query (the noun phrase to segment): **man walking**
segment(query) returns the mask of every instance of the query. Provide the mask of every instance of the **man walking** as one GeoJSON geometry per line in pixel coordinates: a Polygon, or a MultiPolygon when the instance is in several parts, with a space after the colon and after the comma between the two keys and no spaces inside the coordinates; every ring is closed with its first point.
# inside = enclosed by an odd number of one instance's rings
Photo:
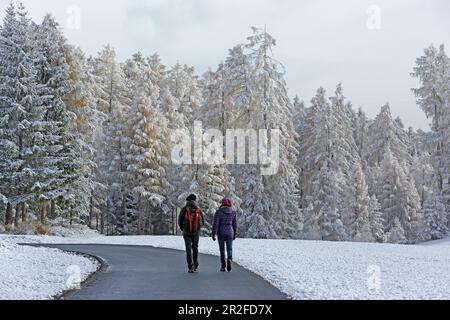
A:
{"type": "Polygon", "coordinates": [[[186,255],[188,267],[188,272],[193,273],[197,272],[199,267],[198,256],[198,252],[199,240],[202,226],[204,225],[204,217],[202,213],[196,204],[197,198],[195,195],[192,194],[187,197],[186,202],[187,200],[186,206],[182,209],[178,218],[178,224],[180,229],[183,233],[185,243],[186,251],[186,255]]]}

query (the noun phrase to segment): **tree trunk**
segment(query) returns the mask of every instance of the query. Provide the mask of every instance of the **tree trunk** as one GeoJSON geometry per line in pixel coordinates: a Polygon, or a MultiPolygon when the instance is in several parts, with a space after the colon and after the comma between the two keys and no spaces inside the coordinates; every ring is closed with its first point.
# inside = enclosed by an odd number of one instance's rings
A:
{"type": "Polygon", "coordinates": [[[46,210],[47,206],[46,204],[42,204],[41,206],[40,204],[40,223],[43,225],[47,224],[46,223],[46,214],[47,214],[46,210]]]}
{"type": "Polygon", "coordinates": [[[25,224],[27,220],[27,211],[26,204],[24,203],[22,203],[21,212],[22,224],[25,224]]]}
{"type": "Polygon", "coordinates": [[[51,200],[50,209],[50,215],[52,219],[55,219],[56,217],[56,202],[55,200],[51,200]]]}
{"type": "MultiPolygon", "coordinates": [[[[95,228],[98,232],[99,228],[99,213],[97,210],[95,213],[96,222],[96,226],[95,228]]],[[[102,213],[104,209],[104,205],[102,205],[101,207],[101,211],[102,213]]]]}
{"type": "Polygon", "coordinates": [[[5,217],[5,231],[9,232],[11,229],[12,217],[12,213],[13,209],[11,204],[9,202],[7,205],[5,217]]]}
{"type": "Polygon", "coordinates": [[[50,203],[47,203],[45,206],[46,219],[53,219],[52,215],[51,214],[51,207],[50,203]]]}
{"type": "Polygon", "coordinates": [[[122,193],[122,201],[123,219],[123,233],[124,235],[128,235],[128,220],[126,204],[126,198],[122,193]]]}
{"type": "Polygon", "coordinates": [[[141,204],[141,199],[139,198],[136,203],[137,218],[136,233],[138,235],[142,234],[141,233],[141,229],[142,221],[140,209],[141,207],[140,202],[141,204]]]}
{"type": "Polygon", "coordinates": [[[14,225],[15,229],[18,229],[20,224],[20,218],[21,208],[21,204],[16,204],[15,210],[14,225]]]}
{"type": "MultiPolygon", "coordinates": [[[[100,228],[100,233],[103,234],[104,234],[105,220],[105,210],[103,210],[101,215],[100,228]]],[[[106,211],[110,212],[109,211],[109,201],[106,208],[106,211]]]]}
{"type": "Polygon", "coordinates": [[[92,228],[93,212],[93,198],[92,193],[91,191],[90,202],[89,219],[89,228],[93,229],[92,228]]]}
{"type": "Polygon", "coordinates": [[[176,232],[175,225],[175,219],[176,213],[175,213],[176,211],[175,210],[177,209],[173,208],[172,210],[171,225],[172,235],[175,235],[175,230],[176,232]]]}

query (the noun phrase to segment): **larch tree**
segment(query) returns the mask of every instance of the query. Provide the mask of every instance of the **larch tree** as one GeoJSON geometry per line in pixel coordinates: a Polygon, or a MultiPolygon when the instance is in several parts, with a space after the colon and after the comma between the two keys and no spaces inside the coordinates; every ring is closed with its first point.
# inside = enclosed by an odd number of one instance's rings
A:
{"type": "Polygon", "coordinates": [[[94,81],[95,95],[97,102],[97,109],[106,115],[105,121],[102,126],[102,133],[99,138],[101,142],[97,160],[101,167],[100,171],[102,176],[102,181],[110,190],[106,207],[103,211],[101,216],[100,231],[103,233],[111,233],[114,220],[118,217],[123,217],[126,206],[125,174],[127,166],[126,158],[127,142],[127,136],[123,133],[124,129],[124,117],[130,104],[130,98],[127,94],[127,89],[122,68],[117,62],[115,52],[110,46],[106,46],[96,57],[89,62],[92,67],[92,73],[94,81]]]}
{"type": "MultiPolygon", "coordinates": [[[[264,189],[264,197],[268,198],[270,217],[279,237],[294,237],[301,233],[303,218],[299,205],[298,174],[295,166],[298,153],[295,140],[296,134],[292,120],[291,103],[287,93],[286,84],[284,78],[284,67],[273,57],[272,50],[276,43],[275,39],[264,30],[253,28],[254,34],[248,38],[248,42],[246,46],[251,67],[248,84],[252,97],[249,104],[248,114],[249,112],[248,127],[256,129],[279,130],[279,159],[276,158],[278,170],[272,175],[262,177],[264,189]]],[[[259,148],[267,149],[269,141],[259,141],[259,148]]],[[[253,197],[255,194],[247,193],[244,197],[253,197]]],[[[272,147],[278,147],[273,145],[276,141],[271,141],[272,147]]],[[[243,198],[243,203],[247,202],[243,198]]]]}
{"type": "MultiPolygon", "coordinates": [[[[166,234],[164,216],[168,210],[166,203],[164,179],[166,172],[164,166],[167,154],[163,138],[167,133],[167,120],[162,112],[159,112],[158,107],[159,88],[154,85],[151,80],[151,70],[142,55],[138,54],[127,65],[127,78],[133,98],[131,105],[125,118],[126,123],[124,133],[128,138],[127,159],[127,167],[125,175],[125,185],[137,203],[137,234],[166,234]]],[[[127,234],[128,220],[130,215],[129,210],[125,210],[123,218],[121,232],[127,234]]]]}
{"type": "Polygon", "coordinates": [[[76,201],[76,206],[81,216],[88,216],[86,223],[93,229],[99,229],[99,222],[102,211],[106,204],[107,193],[107,189],[102,179],[101,168],[97,162],[99,152],[101,152],[99,141],[102,134],[102,125],[106,118],[105,114],[97,109],[97,101],[95,95],[95,87],[91,67],[88,62],[81,49],[67,45],[65,53],[66,59],[69,66],[69,89],[64,98],[65,103],[68,111],[74,114],[69,129],[75,137],[79,154],[81,158],[80,175],[72,191],[75,195],[73,200],[76,201]]]}
{"type": "Polygon", "coordinates": [[[419,107],[424,111],[427,117],[432,119],[432,127],[433,135],[429,136],[428,143],[433,146],[432,154],[435,180],[438,189],[442,192],[448,213],[450,206],[450,75],[450,61],[445,51],[444,44],[437,48],[432,45],[425,49],[424,55],[417,59],[416,64],[412,76],[420,80],[420,87],[413,90],[419,107]]]}

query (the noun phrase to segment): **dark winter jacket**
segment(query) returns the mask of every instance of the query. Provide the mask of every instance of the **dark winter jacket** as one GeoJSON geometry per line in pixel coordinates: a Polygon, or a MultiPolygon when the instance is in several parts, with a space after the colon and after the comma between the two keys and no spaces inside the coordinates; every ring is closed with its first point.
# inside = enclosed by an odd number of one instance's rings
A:
{"type": "MultiPolygon", "coordinates": [[[[197,232],[190,232],[189,227],[189,221],[186,217],[186,208],[188,208],[189,207],[192,213],[195,213],[198,207],[195,201],[188,201],[185,207],[183,207],[179,215],[178,220],[178,225],[180,229],[183,233],[183,235],[189,236],[198,234],[202,231],[200,230],[197,232]]],[[[205,225],[204,217],[203,213],[200,210],[201,216],[200,224],[200,228],[205,225]]]]}
{"type": "Polygon", "coordinates": [[[221,207],[216,213],[214,219],[213,227],[212,236],[216,236],[217,235],[223,237],[235,238],[237,234],[237,218],[236,213],[234,209],[230,207],[221,207]]]}

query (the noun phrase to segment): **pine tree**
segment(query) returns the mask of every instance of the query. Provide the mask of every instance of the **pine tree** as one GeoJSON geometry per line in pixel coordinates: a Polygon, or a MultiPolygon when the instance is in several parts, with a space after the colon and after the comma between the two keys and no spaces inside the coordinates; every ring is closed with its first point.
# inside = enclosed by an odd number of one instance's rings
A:
{"type": "Polygon", "coordinates": [[[319,172],[313,181],[313,188],[312,201],[315,211],[314,215],[319,217],[318,222],[319,226],[315,228],[320,230],[319,240],[337,241],[345,240],[347,236],[343,223],[340,217],[340,213],[337,207],[338,192],[336,191],[337,180],[336,176],[329,166],[324,165],[319,172]]]}
{"type": "Polygon", "coordinates": [[[405,166],[402,166],[388,149],[381,164],[381,176],[379,182],[377,198],[380,202],[383,214],[385,232],[390,232],[396,220],[401,224],[404,235],[409,242],[413,242],[417,240],[418,234],[418,226],[421,220],[420,213],[420,209],[419,196],[415,187],[414,182],[410,179],[409,174],[405,166]]]}
{"type": "Polygon", "coordinates": [[[55,217],[55,201],[59,201],[61,206],[67,211],[71,222],[76,219],[80,212],[73,197],[76,183],[80,176],[81,158],[75,135],[69,131],[69,125],[75,114],[68,112],[64,100],[65,95],[69,92],[69,66],[67,62],[65,53],[67,49],[66,40],[60,32],[58,25],[52,16],[46,15],[41,25],[37,26],[36,39],[35,62],[39,87],[38,93],[47,109],[44,116],[43,137],[45,145],[40,151],[39,160],[35,158],[36,163],[42,168],[38,183],[35,183],[35,190],[40,193],[40,199],[52,202],[53,212],[47,213],[55,217]]]}
{"type": "Polygon", "coordinates": [[[438,190],[436,190],[428,196],[425,201],[423,209],[424,223],[422,234],[424,240],[434,240],[442,238],[447,235],[449,230],[447,226],[448,221],[444,201],[441,192],[438,190]]]}
{"type": "Polygon", "coordinates": [[[378,242],[384,242],[385,240],[385,235],[383,225],[384,221],[382,217],[383,213],[381,211],[381,206],[378,200],[374,194],[370,199],[369,206],[369,223],[371,227],[371,231],[373,239],[378,242]]]}
{"type": "Polygon", "coordinates": [[[400,244],[404,244],[408,243],[408,242],[405,235],[405,230],[404,230],[400,221],[397,217],[393,220],[392,227],[390,230],[386,235],[386,241],[390,243],[400,244]]]}
{"type": "Polygon", "coordinates": [[[428,141],[433,147],[432,153],[434,170],[435,183],[439,191],[442,191],[447,209],[449,212],[450,200],[450,92],[450,61],[445,51],[444,44],[437,49],[433,45],[426,49],[424,55],[417,59],[416,64],[412,76],[419,79],[421,83],[420,87],[413,90],[419,106],[432,121],[432,126],[433,134],[428,141]]]}
{"type": "Polygon", "coordinates": [[[395,158],[400,162],[406,161],[407,165],[411,163],[411,158],[408,152],[409,142],[407,133],[403,129],[393,118],[391,113],[389,103],[382,107],[382,108],[380,113],[370,126],[369,132],[370,132],[369,138],[368,163],[371,166],[376,166],[381,164],[388,146],[395,158]]]}
{"type": "Polygon", "coordinates": [[[358,151],[358,153],[363,165],[363,169],[367,167],[368,152],[369,144],[368,138],[369,136],[369,121],[366,115],[360,107],[354,119],[354,138],[358,151]]]}
{"type": "Polygon", "coordinates": [[[374,236],[372,232],[370,217],[371,212],[370,209],[370,202],[371,200],[368,193],[368,188],[365,181],[365,177],[360,164],[356,164],[353,170],[353,185],[352,183],[354,198],[350,205],[351,211],[349,215],[350,217],[349,234],[354,241],[365,242],[374,242],[374,236]]]}
{"type": "Polygon", "coordinates": [[[46,110],[42,100],[39,96],[39,89],[34,62],[34,44],[30,35],[33,31],[25,9],[21,4],[17,11],[12,2],[7,10],[0,36],[0,80],[2,84],[0,88],[0,153],[2,160],[0,166],[2,172],[0,176],[1,186],[0,192],[8,198],[5,217],[6,231],[10,230],[12,222],[12,208],[16,206],[16,218],[20,206],[24,207],[24,203],[35,200],[36,196],[35,190],[39,188],[39,184],[35,184],[37,175],[44,173],[35,161],[44,144],[41,123],[46,110]]]}
{"type": "Polygon", "coordinates": [[[356,189],[351,187],[351,182],[354,173],[353,168],[360,166],[361,161],[358,155],[358,149],[353,136],[353,124],[356,116],[350,103],[346,101],[343,91],[342,85],[338,84],[334,96],[330,98],[332,105],[332,110],[333,115],[331,119],[334,123],[330,131],[330,143],[332,168],[336,173],[338,179],[338,183],[337,187],[339,192],[338,207],[344,225],[349,226],[353,221],[351,212],[353,208],[349,205],[356,196],[355,193],[356,189]]]}

